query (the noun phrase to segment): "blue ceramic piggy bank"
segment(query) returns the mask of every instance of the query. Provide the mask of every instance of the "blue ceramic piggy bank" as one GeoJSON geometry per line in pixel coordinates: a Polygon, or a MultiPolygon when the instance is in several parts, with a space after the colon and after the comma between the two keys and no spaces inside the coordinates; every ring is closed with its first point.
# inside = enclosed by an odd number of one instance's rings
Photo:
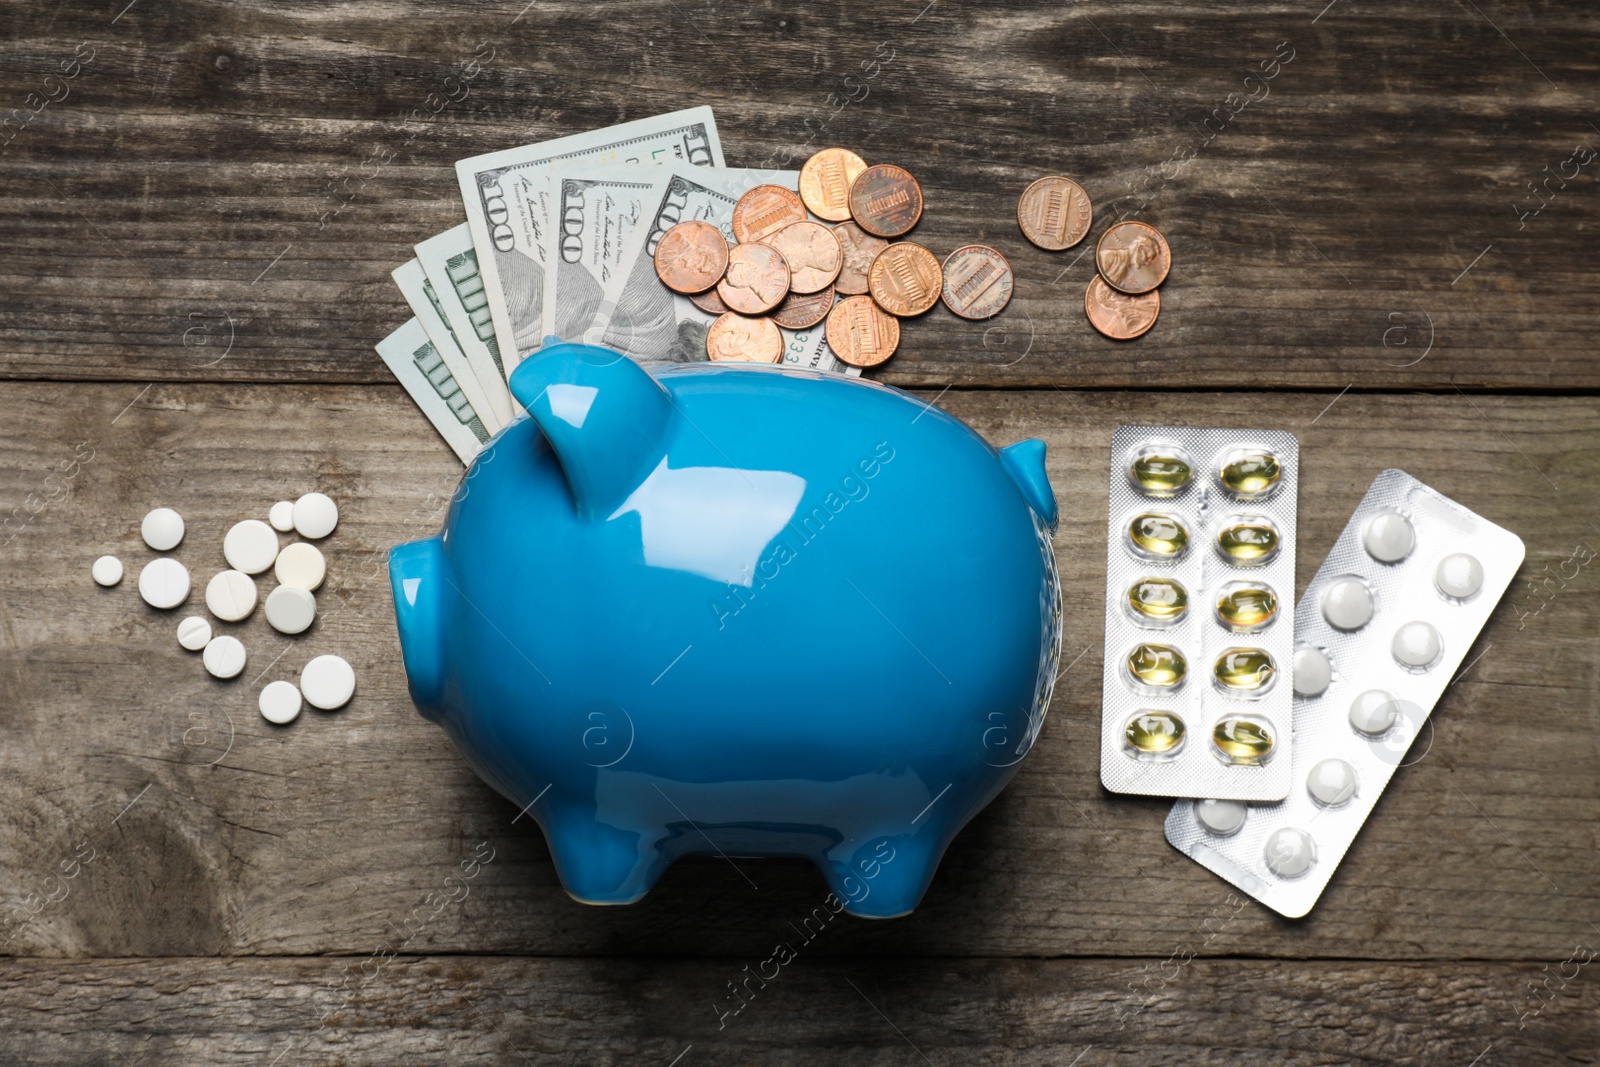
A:
{"type": "Polygon", "coordinates": [[[1007,784],[1039,734],[1057,670],[1061,609],[1051,539],[1057,513],[1039,440],[996,450],[962,422],[896,389],[851,378],[772,366],[702,363],[647,370],[607,349],[559,344],[520,365],[509,385],[529,414],[502,431],[465,474],[439,536],[394,547],[389,565],[409,692],[423,716],[445,728],[473,770],[543,827],[563,887],[580,902],[615,905],[639,900],[679,855],[807,856],[853,915],[890,918],[917,906],[950,839],[1007,784]]]}

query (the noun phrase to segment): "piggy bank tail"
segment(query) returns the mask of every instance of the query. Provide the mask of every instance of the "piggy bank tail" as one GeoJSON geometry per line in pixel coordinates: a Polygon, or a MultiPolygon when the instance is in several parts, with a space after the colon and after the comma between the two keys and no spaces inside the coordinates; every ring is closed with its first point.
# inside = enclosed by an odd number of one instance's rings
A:
{"type": "Polygon", "coordinates": [[[1052,532],[1056,529],[1058,518],[1057,502],[1045,470],[1046,445],[1041,439],[1028,439],[1008,446],[1000,451],[1002,463],[1020,490],[1032,509],[1052,532]]]}
{"type": "Polygon", "coordinates": [[[443,683],[443,655],[441,615],[446,599],[444,588],[449,581],[442,543],[437,536],[396,546],[389,551],[389,573],[404,664],[411,696],[420,713],[432,722],[439,722],[443,683]]]}

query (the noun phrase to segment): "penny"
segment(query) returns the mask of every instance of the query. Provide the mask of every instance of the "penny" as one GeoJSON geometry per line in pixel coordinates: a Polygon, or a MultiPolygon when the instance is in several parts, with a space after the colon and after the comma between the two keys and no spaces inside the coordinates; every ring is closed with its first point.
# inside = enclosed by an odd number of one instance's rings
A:
{"type": "Polygon", "coordinates": [[[942,289],[942,272],[940,263],[930,251],[913,241],[891,243],[874,261],[869,274],[869,285],[871,296],[883,310],[900,317],[921,315],[939,301],[942,289]]]}
{"type": "Polygon", "coordinates": [[[1103,278],[1097,276],[1089,284],[1085,298],[1085,310],[1091,325],[1104,336],[1116,340],[1133,339],[1145,333],[1154,325],[1160,310],[1160,293],[1155,291],[1140,295],[1129,295],[1111,288],[1103,278]]]}
{"type": "Polygon", "coordinates": [[[741,196],[735,206],[731,218],[731,226],[735,239],[741,243],[757,242],[777,232],[792,222],[805,220],[807,216],[804,204],[796,193],[782,186],[766,184],[753,187],[741,196]]]}
{"type": "Polygon", "coordinates": [[[727,313],[729,309],[718,294],[717,289],[713,287],[705,292],[689,295],[688,299],[697,307],[706,312],[715,315],[719,315],[727,313]]]}
{"type": "Polygon", "coordinates": [[[923,210],[923,196],[920,186],[908,172],[897,166],[882,164],[866,168],[853,182],[849,201],[851,216],[863,230],[880,237],[896,237],[908,232],[917,222],[923,210]]]}
{"type": "Polygon", "coordinates": [[[1137,295],[1153,290],[1166,279],[1171,263],[1170,249],[1163,234],[1143,222],[1125,221],[1111,226],[1099,240],[1096,250],[1096,260],[1099,273],[1109,285],[1125,293],[1137,295]]]}
{"type": "Polygon", "coordinates": [[[858,295],[839,300],[827,317],[826,338],[831,349],[842,362],[859,367],[871,367],[882,363],[893,354],[898,344],[900,332],[898,320],[882,311],[869,296],[858,295]]]}
{"type": "Polygon", "coordinates": [[[789,269],[782,255],[770,245],[758,243],[740,243],[730,251],[726,274],[717,284],[717,292],[729,310],[748,315],[759,315],[777,306],[789,290],[789,269]]]}
{"type": "Polygon", "coordinates": [[[717,227],[704,221],[690,220],[673,225],[659,239],[654,256],[655,269],[661,281],[674,291],[686,294],[703,292],[713,287],[722,276],[727,266],[728,250],[725,240],[717,227]]]}
{"type": "Polygon", "coordinates": [[[999,313],[1011,299],[1014,283],[1013,273],[1005,257],[996,250],[987,246],[972,244],[957,249],[944,260],[942,300],[949,310],[960,317],[977,320],[989,318],[999,313]]]}
{"type": "Polygon", "coordinates": [[[770,315],[780,327],[792,330],[802,330],[814,326],[827,316],[835,301],[835,291],[832,286],[814,294],[791,293],[770,315]]]}
{"type": "Polygon", "coordinates": [[[827,148],[812,155],[800,169],[799,190],[806,207],[815,215],[831,222],[842,222],[851,218],[850,192],[853,182],[867,167],[863,159],[851,151],[840,148],[827,148]]]}
{"type": "Polygon", "coordinates": [[[1025,237],[1034,244],[1047,250],[1057,251],[1072,247],[1081,241],[1088,232],[1092,221],[1092,207],[1089,197],[1079,184],[1063,176],[1049,176],[1035,181],[1026,188],[1019,199],[1017,214],[1019,225],[1025,237]]]}
{"type": "Polygon", "coordinates": [[[748,362],[777,364],[782,356],[784,343],[778,327],[767,317],[751,317],[729,312],[720,316],[709,328],[706,341],[708,357],[713,361],[748,362]]]}
{"type": "Polygon", "coordinates": [[[843,258],[839,244],[829,227],[817,222],[807,220],[792,223],[763,241],[779,250],[790,269],[790,288],[793,292],[807,294],[821,291],[832,283],[841,269],[843,258]]]}
{"type": "Polygon", "coordinates": [[[833,226],[832,231],[842,250],[843,263],[834,287],[839,293],[847,295],[865,294],[869,291],[868,276],[872,262],[881,251],[888,246],[888,242],[882,238],[868,234],[852,221],[833,226]]]}

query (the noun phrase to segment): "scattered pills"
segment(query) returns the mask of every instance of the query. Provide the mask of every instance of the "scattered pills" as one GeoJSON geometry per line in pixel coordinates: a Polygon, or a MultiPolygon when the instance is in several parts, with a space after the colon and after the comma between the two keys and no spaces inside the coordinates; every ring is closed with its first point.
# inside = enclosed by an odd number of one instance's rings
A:
{"type": "Polygon", "coordinates": [[[302,699],[300,691],[292,682],[277,680],[264,687],[258,698],[258,706],[263,717],[269,722],[280,725],[290,723],[299,716],[302,708],[302,699]]]}
{"type": "Polygon", "coordinates": [[[278,555],[274,565],[274,573],[280,584],[310,591],[316,590],[323,582],[327,570],[323,554],[314,546],[305,542],[294,542],[285,547],[278,555]]]}
{"type": "Polygon", "coordinates": [[[1354,795],[1357,783],[1355,768],[1349,763],[1339,758],[1329,758],[1319,762],[1312,767],[1307,779],[1307,790],[1316,802],[1329,807],[1335,807],[1344,803],[1354,795]]]}
{"type": "Polygon", "coordinates": [[[279,501],[270,508],[268,522],[275,530],[281,532],[288,532],[294,529],[293,516],[293,503],[289,501],[279,501]]]}
{"type": "Polygon", "coordinates": [[[163,552],[172,550],[182,541],[185,531],[185,525],[181,516],[174,509],[162,507],[148,512],[142,521],[141,532],[144,541],[154,550],[163,552]]]}
{"type": "Polygon", "coordinates": [[[300,683],[305,700],[314,707],[325,710],[333,710],[343,706],[352,696],[355,685],[355,674],[349,663],[337,655],[322,655],[313,659],[302,669],[300,683]]]}
{"type": "Polygon", "coordinates": [[[1367,524],[1362,535],[1363,545],[1369,555],[1380,562],[1393,563],[1404,560],[1415,546],[1415,531],[1409,519],[1397,511],[1386,510],[1376,513],[1367,524]]]}
{"type": "Polygon", "coordinates": [[[199,616],[189,616],[182,620],[177,627],[177,638],[182,647],[191,651],[203,650],[211,640],[212,630],[208,621],[199,616]]]}
{"type": "Polygon", "coordinates": [[[310,540],[317,540],[331,533],[338,521],[338,510],[334,500],[322,493],[312,492],[302,496],[293,504],[292,515],[293,527],[301,536],[310,540]]]}
{"type": "Polygon", "coordinates": [[[1359,732],[1372,736],[1382,735],[1392,728],[1398,718],[1398,706],[1393,696],[1386,691],[1374,689],[1363,692],[1352,701],[1349,713],[1350,725],[1359,732]]]}
{"type": "Polygon", "coordinates": [[[114,586],[120,582],[124,573],[123,563],[116,556],[104,555],[95,560],[91,568],[91,575],[97,584],[108,587],[114,586]]]}
{"type": "Polygon", "coordinates": [[[316,609],[315,599],[311,593],[295,586],[280,585],[269,594],[265,603],[265,615],[270,625],[279,632],[289,635],[299,634],[308,628],[315,619],[316,609]]]}
{"type": "Polygon", "coordinates": [[[169,557],[161,557],[148,562],[140,572],[139,583],[140,596],[151,606],[163,610],[174,608],[186,600],[190,590],[190,576],[188,570],[176,560],[169,557]]]}
{"type": "Polygon", "coordinates": [[[1438,565],[1435,575],[1435,583],[1440,592],[1447,596],[1459,599],[1471,597],[1481,588],[1484,578],[1483,566],[1474,556],[1464,553],[1456,553],[1445,557],[1438,565]]]}
{"type": "Polygon", "coordinates": [[[1370,591],[1363,582],[1355,578],[1345,578],[1334,582],[1327,588],[1322,601],[1322,615],[1329,625],[1341,631],[1353,631],[1359,629],[1371,620],[1373,613],[1373,599],[1370,591]]]}
{"type": "Polygon", "coordinates": [[[235,622],[248,618],[257,603],[257,590],[252,577],[238,570],[225,570],[216,574],[208,583],[205,594],[206,606],[216,617],[224,621],[235,622]]]}
{"type": "Polygon", "coordinates": [[[1412,668],[1425,668],[1433,664],[1439,657],[1442,647],[1442,639],[1437,629],[1427,622],[1414,621],[1405,624],[1397,630],[1391,644],[1391,650],[1395,659],[1404,666],[1412,668]]]}
{"type": "Polygon", "coordinates": [[[244,645],[237,639],[229,635],[220,635],[211,640],[205,647],[202,656],[205,669],[212,675],[220,679],[231,679],[240,674],[246,665],[247,655],[244,645]]]}
{"type": "Polygon", "coordinates": [[[261,573],[273,565],[279,550],[277,534],[268,524],[256,519],[248,519],[237,523],[226,532],[222,551],[230,567],[250,575],[261,573]]]}
{"type": "Polygon", "coordinates": [[[1289,878],[1303,874],[1309,869],[1315,858],[1314,845],[1310,836],[1303,831],[1290,827],[1283,827],[1273,832],[1266,840],[1264,851],[1265,863],[1269,870],[1278,877],[1289,878]]]}
{"type": "Polygon", "coordinates": [[[1247,814],[1247,806],[1243,801],[1227,799],[1206,799],[1198,802],[1195,807],[1195,813],[1198,820],[1209,832],[1217,836],[1225,837],[1236,833],[1243,824],[1247,814]]]}
{"type": "Polygon", "coordinates": [[[1329,686],[1332,676],[1332,668],[1327,656],[1320,649],[1310,646],[1299,646],[1294,653],[1293,687],[1296,694],[1307,697],[1320,696],[1329,686]]]}

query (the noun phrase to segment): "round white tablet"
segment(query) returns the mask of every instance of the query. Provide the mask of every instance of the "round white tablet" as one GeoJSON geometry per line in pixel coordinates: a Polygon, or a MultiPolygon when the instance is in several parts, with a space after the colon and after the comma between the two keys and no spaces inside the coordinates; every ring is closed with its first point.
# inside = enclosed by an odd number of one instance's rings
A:
{"type": "Polygon", "coordinates": [[[180,645],[187,650],[194,651],[202,650],[211,640],[212,632],[209,622],[200,616],[191,616],[182,620],[177,627],[177,635],[180,645]]]}
{"type": "Polygon", "coordinates": [[[208,583],[205,594],[206,607],[218,618],[230,622],[239,621],[249,616],[257,603],[257,589],[252,578],[238,570],[225,570],[216,574],[208,583]]]}
{"type": "Polygon", "coordinates": [[[1244,822],[1247,814],[1247,806],[1243,801],[1227,799],[1205,799],[1197,802],[1195,808],[1196,818],[1207,831],[1216,836],[1229,836],[1237,832],[1244,822]]]}
{"type": "Polygon", "coordinates": [[[313,591],[320,587],[325,577],[326,565],[322,553],[314,546],[305,542],[295,542],[286,546],[279,554],[274,565],[274,573],[280,584],[313,591]]]}
{"type": "Polygon", "coordinates": [[[1430,624],[1420,621],[1412,621],[1397,629],[1391,645],[1392,655],[1402,665],[1413,668],[1425,668],[1434,663],[1439,657],[1442,647],[1442,639],[1438,631],[1430,624]]]}
{"type": "Polygon", "coordinates": [[[139,577],[139,589],[141,597],[154,608],[171,609],[184,602],[190,592],[190,576],[188,571],[181,563],[169,557],[160,557],[146,564],[139,577]]]}
{"type": "Polygon", "coordinates": [[[269,594],[265,603],[265,615],[270,625],[279,632],[289,635],[299,634],[308,628],[315,619],[316,609],[315,597],[307,591],[293,586],[280,585],[269,594]]]}
{"type": "Polygon", "coordinates": [[[258,705],[262,715],[269,722],[280,725],[289,723],[298,717],[302,708],[302,698],[299,690],[293,683],[282,680],[276,680],[264,687],[258,698],[258,705]]]}
{"type": "Polygon", "coordinates": [[[1266,865],[1271,872],[1279,877],[1290,878],[1303,874],[1311,865],[1315,858],[1314,845],[1309,835],[1299,829],[1284,827],[1273,832],[1265,842],[1264,855],[1266,865]]]}
{"type": "Polygon", "coordinates": [[[293,526],[301,536],[311,540],[319,539],[330,534],[338,522],[338,509],[333,500],[323,493],[313,492],[301,496],[293,506],[293,526]]]}
{"type": "Polygon", "coordinates": [[[114,586],[121,581],[124,571],[123,565],[117,557],[109,555],[103,555],[95,560],[91,568],[91,574],[95,582],[102,586],[114,586]]]}
{"type": "Polygon", "coordinates": [[[185,532],[185,525],[181,516],[173,509],[162,507],[149,511],[142,521],[141,528],[142,537],[149,546],[157,551],[168,551],[180,544],[185,532]]]}
{"type": "Polygon", "coordinates": [[[205,668],[212,675],[220,679],[232,679],[243,671],[247,658],[246,649],[239,640],[229,635],[221,635],[216,637],[205,646],[202,657],[205,668]]]}
{"type": "Polygon", "coordinates": [[[1473,555],[1457,553],[1444,557],[1437,566],[1435,578],[1437,588],[1447,596],[1462,599],[1472,596],[1481,588],[1484,576],[1483,566],[1473,555]]]}
{"type": "Polygon", "coordinates": [[[1374,689],[1363,692],[1355,698],[1350,707],[1349,718],[1352,727],[1364,734],[1376,736],[1386,733],[1398,719],[1399,709],[1394,697],[1386,691],[1374,689]]]}
{"type": "Polygon", "coordinates": [[[1373,614],[1373,601],[1370,591],[1363,582],[1355,578],[1344,578],[1331,583],[1322,596],[1322,612],[1328,624],[1342,631],[1357,630],[1369,622],[1373,614]]]}
{"type": "Polygon", "coordinates": [[[1380,562],[1393,563],[1405,559],[1415,546],[1415,532],[1410,520],[1398,512],[1389,509],[1378,513],[1369,520],[1363,531],[1363,544],[1369,555],[1380,562]]]}
{"type": "Polygon", "coordinates": [[[1326,655],[1320,649],[1309,646],[1301,646],[1295,649],[1293,664],[1293,688],[1296,694],[1307,697],[1320,696],[1327,688],[1331,681],[1331,665],[1326,655]]]}
{"type": "Polygon", "coordinates": [[[268,522],[278,532],[288,532],[294,529],[293,518],[293,503],[289,501],[279,501],[270,507],[268,522]]]}
{"type": "Polygon", "coordinates": [[[1328,758],[1314,765],[1308,775],[1306,788],[1314,800],[1323,805],[1331,807],[1343,804],[1355,794],[1357,782],[1355,769],[1349,762],[1337,758],[1328,758]]]}
{"type": "Polygon", "coordinates": [[[237,523],[228,530],[224,538],[223,553],[230,567],[248,574],[258,574],[272,566],[279,549],[277,534],[268,524],[256,519],[248,519],[237,523]]]}
{"type": "Polygon", "coordinates": [[[301,670],[301,689],[306,701],[316,708],[327,710],[337,709],[349,701],[355,688],[355,676],[352,668],[344,659],[335,655],[322,655],[313,659],[301,670]]]}

